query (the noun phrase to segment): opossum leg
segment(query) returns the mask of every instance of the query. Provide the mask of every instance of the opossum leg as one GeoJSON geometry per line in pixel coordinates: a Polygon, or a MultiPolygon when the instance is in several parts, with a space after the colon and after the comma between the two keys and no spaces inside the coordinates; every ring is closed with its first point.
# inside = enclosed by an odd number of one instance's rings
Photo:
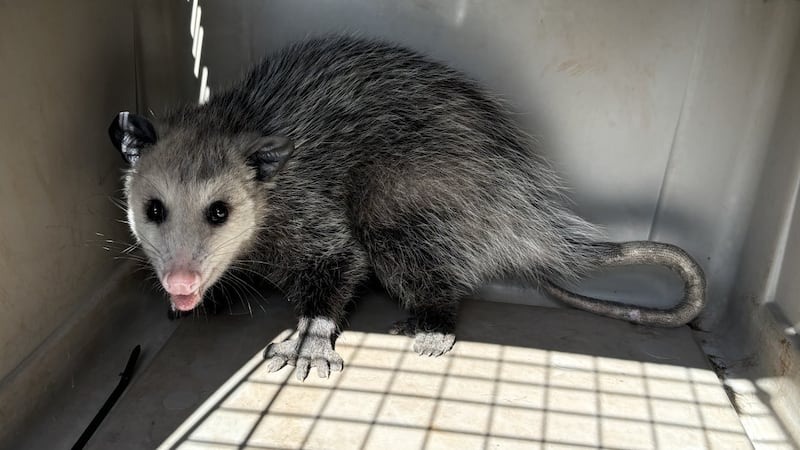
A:
{"type": "Polygon", "coordinates": [[[394,335],[401,335],[412,338],[416,336],[416,326],[417,320],[414,316],[408,318],[394,323],[389,330],[389,334],[394,335]]]}
{"type": "Polygon", "coordinates": [[[412,317],[394,324],[389,334],[404,335],[415,338],[413,349],[421,356],[430,356],[437,357],[451,350],[455,342],[455,336],[454,332],[457,306],[453,304],[444,306],[440,305],[433,309],[417,309],[412,317]]]}
{"type": "Polygon", "coordinates": [[[417,211],[402,218],[403,226],[394,228],[362,228],[361,237],[370,254],[375,274],[389,294],[411,311],[412,317],[397,334],[407,334],[415,337],[414,351],[424,356],[440,356],[451,349],[455,341],[454,331],[459,299],[473,290],[468,277],[463,276],[465,271],[461,267],[448,264],[449,261],[461,261],[467,258],[458,252],[463,245],[453,236],[443,232],[436,235],[437,239],[433,240],[429,237],[437,228],[437,212],[417,211]]]}
{"type": "Polygon", "coordinates": [[[272,372],[277,371],[286,365],[295,366],[295,378],[302,381],[307,377],[311,367],[316,367],[319,376],[326,379],[332,371],[341,371],[343,367],[343,360],[334,350],[333,346],[336,330],[336,325],[331,319],[320,317],[311,318],[301,317],[298,324],[298,338],[275,344],[270,344],[264,351],[264,357],[267,361],[267,371],[272,372]]]}
{"type": "Polygon", "coordinates": [[[264,357],[267,361],[267,369],[271,372],[279,370],[286,365],[295,366],[295,375],[298,380],[304,380],[312,367],[316,367],[319,377],[327,378],[331,371],[341,371],[343,367],[343,360],[335,351],[334,343],[338,335],[338,325],[343,317],[347,304],[353,300],[357,287],[369,275],[365,264],[357,251],[352,249],[342,249],[337,256],[314,261],[308,265],[308,269],[294,274],[289,281],[287,288],[289,300],[294,303],[298,317],[297,338],[277,344],[272,344],[265,349],[264,357]]]}

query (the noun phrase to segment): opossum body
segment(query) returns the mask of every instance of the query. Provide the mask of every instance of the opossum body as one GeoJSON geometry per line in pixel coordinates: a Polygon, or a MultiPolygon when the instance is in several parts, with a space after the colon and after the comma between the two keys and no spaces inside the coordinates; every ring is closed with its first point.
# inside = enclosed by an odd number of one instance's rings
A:
{"type": "Polygon", "coordinates": [[[333,344],[347,304],[352,301],[357,287],[371,274],[413,315],[406,330],[416,335],[415,350],[423,355],[437,356],[451,349],[458,301],[485,282],[512,274],[532,281],[578,277],[618,252],[617,244],[598,244],[598,229],[568,210],[559,180],[547,163],[533,152],[534,144],[509,118],[502,104],[460,73],[404,48],[350,37],[329,37],[293,45],[261,62],[241,82],[201,106],[186,106],[152,123],[139,115],[121,113],[110,126],[112,140],[130,165],[125,177],[129,224],[177,309],[189,310],[198,305],[207,289],[232,269],[247,266],[281,288],[297,308],[300,338],[266,348],[270,371],[292,364],[301,380],[315,366],[322,377],[343,366],[333,344]]]}

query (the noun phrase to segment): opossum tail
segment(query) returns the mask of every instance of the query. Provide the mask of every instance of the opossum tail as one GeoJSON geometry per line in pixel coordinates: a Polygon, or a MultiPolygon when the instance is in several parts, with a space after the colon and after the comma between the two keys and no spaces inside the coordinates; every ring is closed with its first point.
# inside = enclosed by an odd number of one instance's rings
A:
{"type": "Polygon", "coordinates": [[[643,325],[663,327],[676,327],[684,325],[696,318],[706,303],[706,282],[703,270],[689,254],[680,248],[669,244],[647,241],[632,241],[621,243],[603,243],[604,250],[597,266],[602,267],[627,266],[640,264],[665,266],[678,274],[684,282],[683,297],[675,306],[667,309],[659,309],[625,304],[614,301],[598,299],[571,292],[546,279],[541,281],[542,288],[552,297],[570,306],[600,315],[632,322],[643,325]]]}

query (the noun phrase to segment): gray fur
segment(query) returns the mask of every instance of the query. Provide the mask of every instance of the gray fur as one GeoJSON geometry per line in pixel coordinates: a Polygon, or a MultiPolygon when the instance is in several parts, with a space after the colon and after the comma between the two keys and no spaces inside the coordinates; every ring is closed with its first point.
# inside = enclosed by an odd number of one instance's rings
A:
{"type": "MultiPolygon", "coordinates": [[[[125,178],[131,226],[158,272],[180,251],[200,262],[206,289],[230,268],[246,264],[280,287],[296,306],[301,325],[319,317],[340,325],[346,304],[352,300],[359,285],[373,272],[390,294],[413,313],[419,352],[438,355],[450,349],[458,300],[487,281],[510,275],[522,276],[534,283],[547,279],[577,279],[619,249],[615,244],[601,244],[599,229],[574,214],[567,206],[561,183],[549,165],[534,152],[534,143],[509,117],[502,103],[458,72],[401,47],[348,37],[331,37],[295,44],[267,58],[240,82],[202,106],[186,106],[156,122],[160,141],[145,150],[125,178]],[[258,182],[247,159],[262,136],[284,136],[294,141],[295,153],[273,178],[258,182]],[[231,220],[224,226],[210,229],[201,219],[202,209],[219,198],[232,204],[231,220]],[[150,198],[160,197],[172,214],[161,226],[146,222],[142,205],[150,198]]],[[[273,367],[296,363],[297,357],[309,360],[331,358],[332,347],[305,351],[301,341],[267,349],[273,367]]],[[[332,330],[326,338],[333,344],[332,330]]]]}

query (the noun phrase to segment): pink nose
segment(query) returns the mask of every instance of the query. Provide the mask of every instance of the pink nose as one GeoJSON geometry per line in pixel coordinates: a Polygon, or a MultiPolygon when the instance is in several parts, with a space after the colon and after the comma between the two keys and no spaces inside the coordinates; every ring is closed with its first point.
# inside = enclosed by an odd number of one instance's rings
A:
{"type": "Polygon", "coordinates": [[[177,270],[179,271],[168,272],[164,278],[163,285],[169,294],[176,295],[188,295],[196,292],[200,285],[201,277],[199,273],[193,271],[189,271],[177,270]]]}

